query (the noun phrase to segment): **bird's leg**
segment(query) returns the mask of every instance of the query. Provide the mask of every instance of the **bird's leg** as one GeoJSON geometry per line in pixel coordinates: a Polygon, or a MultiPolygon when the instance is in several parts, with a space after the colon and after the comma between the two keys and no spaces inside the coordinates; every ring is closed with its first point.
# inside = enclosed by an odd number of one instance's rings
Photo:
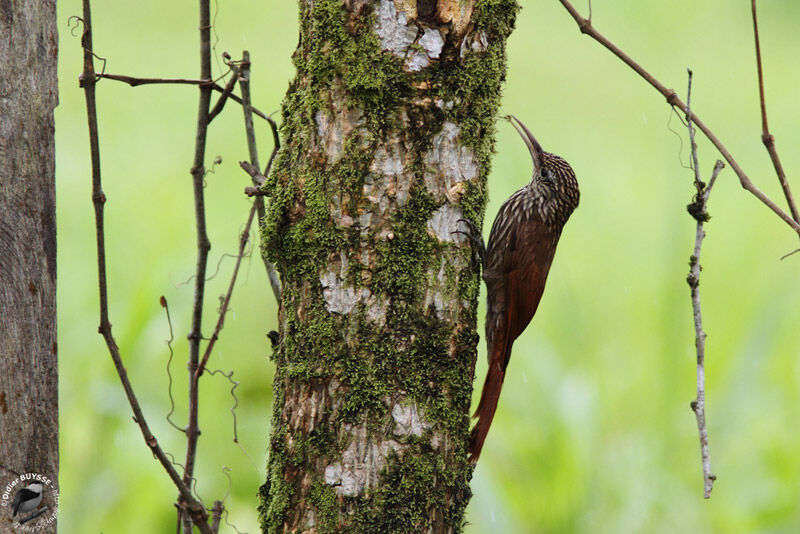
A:
{"type": "Polygon", "coordinates": [[[464,235],[468,238],[473,249],[473,262],[479,262],[482,267],[485,268],[485,260],[486,250],[484,241],[480,230],[473,222],[466,219],[459,219],[457,223],[463,223],[467,226],[467,231],[457,230],[452,232],[452,234],[460,234],[464,235]]]}

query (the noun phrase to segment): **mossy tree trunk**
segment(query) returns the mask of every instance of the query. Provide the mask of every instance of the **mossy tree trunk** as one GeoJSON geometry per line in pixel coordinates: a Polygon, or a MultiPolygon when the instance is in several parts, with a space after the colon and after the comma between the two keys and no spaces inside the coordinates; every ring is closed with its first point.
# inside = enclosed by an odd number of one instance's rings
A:
{"type": "Polygon", "coordinates": [[[468,239],[456,232],[463,217],[481,225],[498,107],[505,70],[505,42],[513,27],[518,4],[512,0],[300,0],[300,41],[294,56],[297,72],[283,104],[283,146],[266,188],[273,198],[264,223],[264,252],[278,267],[284,287],[280,309],[280,339],[275,351],[274,409],[267,482],[262,489],[261,519],[264,532],[461,532],[472,470],[466,459],[470,401],[477,345],[476,318],[479,277],[468,239]]]}

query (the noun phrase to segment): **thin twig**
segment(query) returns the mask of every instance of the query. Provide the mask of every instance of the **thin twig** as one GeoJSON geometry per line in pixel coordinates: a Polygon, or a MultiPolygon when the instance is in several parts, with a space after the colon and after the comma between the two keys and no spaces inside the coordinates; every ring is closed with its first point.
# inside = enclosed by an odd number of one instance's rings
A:
{"type": "MultiPolygon", "coordinates": [[[[221,270],[221,266],[224,260],[228,258],[236,258],[238,254],[224,253],[219,257],[214,273],[206,277],[206,282],[210,281],[217,277],[221,270]]],[[[195,279],[195,275],[193,274],[186,279],[185,281],[173,286],[177,289],[184,286],[189,284],[195,279]]],[[[244,257],[249,257],[250,253],[249,251],[244,254],[244,257]]]]}
{"type": "MultiPolygon", "coordinates": [[[[209,111],[212,87],[208,85],[200,85],[194,159],[191,171],[194,195],[195,219],[197,242],[197,253],[195,287],[191,329],[188,336],[189,342],[189,389],[186,460],[183,480],[188,485],[193,477],[198,440],[200,433],[198,422],[199,398],[199,377],[200,343],[202,339],[202,322],[208,254],[211,247],[206,230],[204,187],[204,179],[206,172],[204,166],[209,118],[209,111]]],[[[210,80],[212,76],[211,69],[210,24],[210,0],[199,0],[199,15],[201,79],[210,80]]],[[[192,534],[192,525],[188,520],[183,521],[184,534],[192,534]]]]}
{"type": "MultiPolygon", "coordinates": [[[[268,115],[254,107],[251,106],[252,113],[267,121],[273,133],[273,135],[276,140],[276,147],[280,147],[278,136],[277,123],[268,115]]],[[[243,102],[242,98],[231,92],[229,98],[243,106],[243,102]]],[[[220,86],[215,84],[212,87],[215,91],[222,92],[225,90],[220,86]]]]}
{"type": "MultiPolygon", "coordinates": [[[[686,106],[677,95],[675,91],[665,86],[629,56],[595,29],[589,20],[582,17],[568,0],[559,0],[576,22],[581,32],[588,35],[601,44],[615,55],[636,72],[665,97],[670,105],[685,111],[686,106]]],[[[693,111],[690,118],[717,149],[736,174],[742,187],[755,196],[783,220],[800,235],[800,224],[778,206],[752,182],[727,149],[717,137],[693,111]]]]}
{"type": "Polygon", "coordinates": [[[244,191],[245,195],[249,197],[259,197],[270,196],[267,192],[262,190],[260,187],[250,186],[245,186],[244,191]]]}
{"type": "Polygon", "coordinates": [[[795,254],[796,253],[800,252],[800,248],[798,248],[782,256],[780,259],[783,260],[795,254]]]}
{"type": "Polygon", "coordinates": [[[756,0],[751,0],[756,55],[758,76],[760,103],[762,122],[762,141],[770,156],[791,213],[794,220],[800,222],[800,217],[787,179],[775,147],[774,136],[769,132],[766,107],[762,65],[756,8],[756,0]]]}
{"type": "Polygon", "coordinates": [[[224,320],[228,310],[233,291],[240,267],[249,238],[250,229],[256,211],[255,204],[251,209],[243,231],[240,235],[239,248],[230,282],[226,293],[222,301],[219,312],[218,320],[204,352],[202,359],[197,369],[196,378],[199,378],[203,373],[209,358],[214,348],[215,344],[224,325],[224,320]]]}
{"type": "Polygon", "coordinates": [[[222,501],[218,500],[214,502],[212,509],[212,523],[211,528],[213,533],[218,533],[223,511],[224,509],[222,501]]]}
{"type": "MultiPolygon", "coordinates": [[[[255,185],[254,188],[259,189],[264,185],[266,178],[256,166],[246,161],[240,161],[240,167],[250,175],[255,185]]],[[[252,189],[246,186],[245,191],[248,196],[268,196],[268,193],[248,193],[248,189],[252,189]]]]}
{"type": "Polygon", "coordinates": [[[211,122],[222,110],[233,90],[238,79],[238,73],[234,71],[231,77],[226,84],[223,91],[215,105],[209,113],[209,122],[211,122]]]}
{"type": "Polygon", "coordinates": [[[693,74],[691,69],[687,69],[688,77],[688,81],[687,98],[685,110],[686,118],[686,124],[688,129],[690,142],[691,164],[694,171],[694,181],[698,196],[703,194],[704,185],[700,177],[699,162],[697,152],[697,146],[695,140],[695,132],[691,118],[691,111],[690,106],[691,98],[692,80],[693,74]]]}
{"type": "MultiPolygon", "coordinates": [[[[696,416],[701,450],[701,457],[704,485],[704,498],[708,499],[713,488],[713,484],[717,477],[711,471],[708,433],[705,414],[705,370],[704,365],[706,333],[703,331],[702,322],[701,305],[699,291],[700,257],[702,242],[705,236],[702,219],[698,219],[693,253],[690,259],[690,272],[686,282],[690,285],[695,330],[696,362],[697,387],[696,398],[690,405],[696,416]]],[[[702,196],[702,207],[705,212],[709,195],[718,174],[725,165],[721,160],[717,160],[711,179],[702,196]]]]}
{"type": "Polygon", "coordinates": [[[97,73],[95,77],[119,81],[126,83],[132,87],[143,85],[160,84],[178,84],[189,85],[208,86],[213,85],[214,81],[210,79],[193,79],[171,78],[148,78],[136,77],[106,73],[97,73]]]}
{"type": "MultiPolygon", "coordinates": [[[[167,78],[144,78],[103,73],[96,73],[94,77],[101,78],[105,78],[117,81],[121,81],[133,87],[142,85],[159,84],[169,84],[205,86],[210,86],[212,90],[224,94],[226,89],[213,81],[212,79],[189,79],[167,78]]],[[[252,112],[269,123],[275,137],[277,138],[277,123],[270,116],[256,108],[252,108],[252,112]]],[[[229,92],[227,98],[241,105],[244,103],[239,96],[229,92]]]]}
{"type": "MultiPolygon", "coordinates": [[[[267,121],[270,127],[273,137],[273,149],[271,153],[266,166],[263,172],[263,176],[269,176],[274,160],[281,145],[280,140],[277,124],[271,117],[267,117],[267,121]]],[[[253,108],[251,108],[254,114],[257,111],[253,108]]]]}
{"type": "MultiPolygon", "coordinates": [[[[252,110],[250,94],[250,60],[248,51],[243,51],[243,59],[240,67],[232,66],[235,72],[239,73],[240,89],[242,94],[245,128],[251,165],[256,169],[260,168],[254,127],[252,117],[252,110]]],[[[272,290],[277,302],[280,303],[281,287],[280,279],[274,265],[262,254],[262,259],[266,269],[272,290]]],[[[274,157],[280,145],[279,137],[277,133],[277,125],[270,119],[269,123],[273,131],[274,141],[273,150],[263,176],[269,174],[274,157]]],[[[254,205],[258,213],[259,222],[265,219],[265,206],[262,196],[255,196],[254,205]]],[[[254,185],[260,186],[264,183],[252,175],[254,185]]]]}
{"type": "Polygon", "coordinates": [[[83,0],[83,21],[85,29],[82,39],[82,45],[84,52],[84,66],[80,81],[85,93],[89,131],[92,172],[92,196],[95,213],[95,221],[98,258],[98,283],[100,306],[100,318],[99,333],[103,336],[133,412],[135,421],[139,427],[144,439],[154,456],[158,459],[179,491],[181,501],[184,509],[203,534],[211,532],[207,521],[208,515],[203,504],[194,498],[187,484],[183,481],[149,429],[145,418],[124,367],[118,346],[112,334],[108,308],[108,297],[105,253],[104,206],[106,199],[102,189],[99,147],[99,140],[95,90],[96,78],[93,64],[91,14],[90,0],[83,0]]]}
{"type": "Polygon", "coordinates": [[[709,218],[706,208],[711,191],[719,173],[724,166],[723,161],[717,160],[707,187],[701,180],[698,166],[697,147],[695,140],[695,131],[692,124],[692,115],[690,107],[692,80],[692,71],[688,69],[688,86],[685,112],[691,147],[696,192],[693,203],[687,209],[696,221],[696,231],[694,249],[689,261],[690,271],[686,281],[690,287],[695,331],[696,360],[697,368],[696,372],[697,380],[696,399],[689,404],[696,415],[701,451],[701,457],[704,485],[704,498],[709,499],[716,477],[711,471],[708,433],[705,415],[705,371],[704,364],[706,335],[702,326],[702,317],[699,287],[701,246],[705,235],[704,224],[709,218]]]}

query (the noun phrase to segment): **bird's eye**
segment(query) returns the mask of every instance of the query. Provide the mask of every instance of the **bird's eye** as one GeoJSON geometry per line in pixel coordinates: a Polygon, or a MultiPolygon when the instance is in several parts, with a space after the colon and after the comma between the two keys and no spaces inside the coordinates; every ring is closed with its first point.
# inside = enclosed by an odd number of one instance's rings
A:
{"type": "Polygon", "coordinates": [[[542,168],[541,174],[542,178],[546,179],[550,178],[550,173],[549,169],[545,168],[543,170],[542,168]]]}

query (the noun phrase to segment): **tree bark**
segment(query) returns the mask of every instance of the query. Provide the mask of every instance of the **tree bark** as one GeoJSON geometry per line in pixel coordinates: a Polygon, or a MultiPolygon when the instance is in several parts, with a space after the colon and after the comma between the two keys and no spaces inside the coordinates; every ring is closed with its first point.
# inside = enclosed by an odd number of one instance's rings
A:
{"type": "Polygon", "coordinates": [[[481,226],[486,199],[486,182],[494,143],[495,119],[505,72],[505,42],[512,30],[518,6],[514,0],[300,0],[300,40],[294,58],[297,72],[283,104],[283,145],[265,188],[273,198],[263,225],[264,252],[278,267],[284,286],[280,309],[280,337],[275,349],[274,409],[267,480],[261,491],[261,517],[263,532],[460,532],[463,528],[472,470],[466,459],[470,401],[477,345],[476,316],[479,278],[469,241],[455,230],[466,230],[462,218],[481,226]]]}
{"type": "MultiPolygon", "coordinates": [[[[20,475],[32,472],[45,476],[55,483],[58,479],[58,414],[56,316],[56,253],[54,111],[57,101],[57,54],[56,5],[54,0],[23,2],[0,0],[0,155],[0,333],[0,492],[20,475]]],[[[11,522],[10,505],[0,509],[0,533],[16,532],[11,522]]],[[[54,493],[46,488],[42,503],[54,508],[54,493]]],[[[46,513],[24,526],[36,526],[51,513],[46,513]]],[[[54,519],[45,529],[37,531],[56,532],[54,519]]]]}

